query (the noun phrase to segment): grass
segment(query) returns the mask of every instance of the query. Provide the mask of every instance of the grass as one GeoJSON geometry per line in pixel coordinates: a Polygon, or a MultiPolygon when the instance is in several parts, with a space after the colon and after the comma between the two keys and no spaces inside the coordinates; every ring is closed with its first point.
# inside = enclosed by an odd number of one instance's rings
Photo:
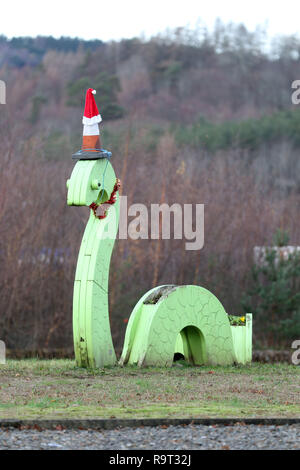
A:
{"type": "Polygon", "coordinates": [[[72,360],[8,360],[6,365],[0,365],[0,419],[11,418],[33,419],[76,418],[99,418],[194,417],[300,417],[300,367],[286,364],[265,364],[255,363],[245,366],[189,367],[184,362],[168,369],[154,368],[141,369],[134,367],[122,368],[118,367],[93,370],[78,368],[72,360]]]}

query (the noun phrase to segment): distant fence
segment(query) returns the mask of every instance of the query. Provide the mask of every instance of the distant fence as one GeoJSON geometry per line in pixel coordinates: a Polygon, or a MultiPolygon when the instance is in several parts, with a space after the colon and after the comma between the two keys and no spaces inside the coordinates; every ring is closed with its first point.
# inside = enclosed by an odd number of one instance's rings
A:
{"type": "Polygon", "coordinates": [[[24,250],[20,252],[18,259],[18,266],[24,263],[39,264],[64,264],[67,259],[70,258],[71,252],[70,248],[57,248],[53,249],[49,247],[42,247],[41,249],[33,251],[30,254],[24,250]]]}
{"type": "Polygon", "coordinates": [[[271,252],[275,252],[275,263],[278,264],[279,260],[287,261],[291,255],[292,256],[298,254],[300,255],[300,246],[291,246],[258,246],[254,247],[253,252],[254,259],[255,263],[261,266],[265,265],[267,257],[267,254],[271,252]]]}

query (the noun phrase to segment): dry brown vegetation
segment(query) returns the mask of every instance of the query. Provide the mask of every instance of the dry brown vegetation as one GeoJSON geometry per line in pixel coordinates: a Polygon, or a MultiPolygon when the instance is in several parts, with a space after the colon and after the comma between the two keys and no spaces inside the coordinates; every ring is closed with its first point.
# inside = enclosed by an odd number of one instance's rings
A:
{"type": "MultiPolygon", "coordinates": [[[[0,77],[6,80],[8,86],[7,105],[0,108],[0,263],[0,338],[5,340],[8,348],[69,347],[72,343],[72,293],[76,259],[88,213],[88,208],[67,208],[65,183],[73,167],[71,153],[79,148],[81,128],[81,107],[68,107],[68,83],[80,79],[84,71],[89,78],[104,70],[117,75],[121,85],[117,98],[125,113],[124,118],[104,123],[103,141],[105,147],[113,150],[113,164],[122,182],[122,193],[128,196],[128,203],[205,203],[205,247],[199,251],[185,251],[184,240],[120,240],[116,242],[110,273],[110,304],[112,333],[116,347],[120,352],[126,326],[126,320],[139,297],[152,286],[166,283],[199,284],[211,290],[220,298],[229,313],[241,314],[241,297],[247,286],[254,246],[270,243],[276,228],[288,229],[291,244],[299,244],[299,191],[295,183],[291,161],[298,152],[286,140],[271,148],[259,148],[254,157],[250,150],[237,148],[217,151],[213,155],[200,147],[178,146],[169,123],[191,123],[200,113],[216,122],[231,118],[252,117],[290,106],[290,80],[296,78],[297,61],[278,52],[277,59],[270,60],[253,47],[252,51],[234,48],[216,52],[215,45],[188,45],[185,41],[158,38],[145,44],[135,40],[101,46],[91,53],[80,48],[74,52],[46,51],[39,65],[16,67],[1,62],[0,77]],[[290,185],[288,190],[279,188],[276,182],[284,176],[287,165],[290,185]],[[276,77],[276,86],[265,93],[270,77],[276,77]],[[238,87],[243,76],[243,87],[238,87]]],[[[259,325],[254,324],[255,341],[261,340],[259,325]]]]}
{"type": "MultiPolygon", "coordinates": [[[[205,203],[205,247],[199,251],[185,251],[185,240],[117,240],[111,267],[110,281],[111,323],[115,343],[119,349],[123,340],[126,321],[135,303],[144,292],[153,286],[168,283],[200,284],[213,291],[223,302],[228,311],[237,314],[241,313],[241,296],[246,287],[251,263],[253,246],[268,243],[277,227],[288,227],[294,241],[299,240],[299,196],[291,195],[283,199],[274,198],[256,185],[252,174],[246,170],[243,164],[229,157],[222,156],[198,168],[195,161],[184,158],[186,169],[182,172],[182,153],[175,148],[171,136],[161,138],[158,154],[153,152],[148,160],[146,155],[131,153],[124,169],[126,154],[116,155],[114,161],[117,174],[123,177],[123,194],[128,196],[128,204],[136,202],[147,203],[205,203]]],[[[2,204],[1,211],[1,334],[9,347],[30,348],[71,346],[71,317],[72,287],[78,250],[88,213],[88,208],[70,208],[66,206],[65,182],[73,168],[71,160],[56,162],[39,161],[36,157],[22,160],[12,156],[1,173],[2,204]]]]}

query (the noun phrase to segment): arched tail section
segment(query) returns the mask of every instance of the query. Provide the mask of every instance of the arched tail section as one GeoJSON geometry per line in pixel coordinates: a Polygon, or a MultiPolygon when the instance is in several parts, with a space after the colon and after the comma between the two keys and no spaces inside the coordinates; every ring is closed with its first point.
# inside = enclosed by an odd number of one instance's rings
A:
{"type": "Polygon", "coordinates": [[[209,364],[229,365],[235,363],[243,363],[251,361],[252,352],[250,347],[252,327],[249,328],[251,314],[248,315],[248,326],[234,327],[230,325],[228,316],[219,300],[210,292],[202,287],[190,285],[186,286],[163,286],[153,289],[143,296],[137,304],[133,312],[127,327],[125,341],[120,364],[137,364],[141,366],[171,366],[173,361],[174,353],[181,353],[187,361],[194,365],[209,364]],[[232,328],[240,328],[244,331],[233,333],[232,328]]]}

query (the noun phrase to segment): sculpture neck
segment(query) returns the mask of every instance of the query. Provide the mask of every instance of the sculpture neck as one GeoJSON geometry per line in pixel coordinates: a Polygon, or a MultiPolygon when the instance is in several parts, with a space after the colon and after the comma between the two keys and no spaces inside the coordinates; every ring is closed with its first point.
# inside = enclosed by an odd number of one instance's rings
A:
{"type": "MultiPolygon", "coordinates": [[[[116,357],[112,340],[109,318],[108,291],[110,260],[118,228],[119,218],[119,196],[116,192],[116,202],[110,206],[104,219],[96,218],[92,209],[83,237],[78,258],[74,285],[73,306],[73,318],[74,348],[77,365],[84,367],[101,367],[116,364],[116,357]]],[[[113,190],[112,179],[116,180],[114,173],[110,175],[109,185],[113,190]]]]}

